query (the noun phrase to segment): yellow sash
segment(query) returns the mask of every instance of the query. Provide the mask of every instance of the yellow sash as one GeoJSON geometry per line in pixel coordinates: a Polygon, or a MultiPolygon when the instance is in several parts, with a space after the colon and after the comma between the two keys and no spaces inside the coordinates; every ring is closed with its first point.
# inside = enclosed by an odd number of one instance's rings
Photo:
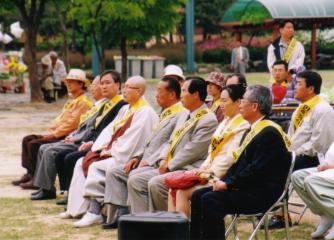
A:
{"type": "Polygon", "coordinates": [[[184,135],[186,133],[193,127],[196,122],[208,113],[209,113],[210,110],[208,108],[204,108],[197,111],[190,119],[186,121],[182,127],[176,130],[172,140],[171,144],[167,157],[167,161],[170,161],[174,152],[176,146],[182,138],[184,135]]]}
{"type": "Polygon", "coordinates": [[[282,137],[285,143],[287,150],[290,151],[291,142],[290,141],[289,137],[287,136],[279,125],[269,120],[261,120],[253,126],[251,131],[247,134],[241,146],[235,151],[233,153],[234,162],[237,162],[240,156],[251,141],[256,136],[265,128],[269,126],[275,127],[278,130],[282,137]]]}
{"type": "Polygon", "coordinates": [[[95,123],[95,127],[97,127],[108,112],[116,106],[123,98],[121,95],[115,95],[110,101],[106,102],[103,106],[104,107],[103,110],[102,114],[98,117],[96,118],[95,123]]]}
{"type": "Polygon", "coordinates": [[[288,46],[288,48],[283,57],[283,61],[284,60],[288,63],[291,58],[292,55],[295,48],[297,44],[297,40],[294,38],[292,38],[288,46]]]}
{"type": "Polygon", "coordinates": [[[80,116],[80,121],[79,125],[81,125],[83,123],[89,118],[98,112],[105,104],[105,100],[97,105],[95,105],[91,108],[85,113],[80,116]]]}
{"type": "Polygon", "coordinates": [[[321,97],[317,95],[313,97],[304,103],[301,103],[297,109],[293,119],[292,121],[293,123],[293,128],[295,132],[302,123],[304,119],[313,109],[321,100],[321,97]]]}
{"type": "Polygon", "coordinates": [[[136,103],[132,105],[126,114],[125,117],[117,121],[113,124],[113,132],[114,132],[119,128],[125,124],[130,117],[139,109],[144,106],[149,106],[149,104],[146,100],[142,99],[139,99],[136,103]]]}
{"type": "Polygon", "coordinates": [[[63,115],[67,110],[71,108],[76,104],[81,101],[83,101],[91,108],[93,104],[91,100],[84,94],[83,94],[78,97],[74,99],[69,99],[65,104],[60,115],[55,119],[55,121],[59,121],[63,115]]]}
{"type": "Polygon", "coordinates": [[[211,106],[210,109],[212,112],[217,112],[215,111],[219,108],[221,103],[221,99],[220,98],[216,100],[215,100],[211,106]]]}
{"type": "Polygon", "coordinates": [[[210,157],[209,164],[211,165],[215,157],[221,150],[224,144],[226,144],[231,138],[235,133],[233,130],[234,129],[245,121],[241,115],[239,113],[224,129],[221,135],[220,133],[220,136],[214,135],[213,134],[211,141],[210,157]]]}
{"type": "Polygon", "coordinates": [[[168,118],[169,117],[173,116],[179,112],[185,109],[184,108],[180,103],[179,103],[177,103],[173,105],[163,110],[163,111],[160,115],[160,122],[161,122],[168,118]]]}

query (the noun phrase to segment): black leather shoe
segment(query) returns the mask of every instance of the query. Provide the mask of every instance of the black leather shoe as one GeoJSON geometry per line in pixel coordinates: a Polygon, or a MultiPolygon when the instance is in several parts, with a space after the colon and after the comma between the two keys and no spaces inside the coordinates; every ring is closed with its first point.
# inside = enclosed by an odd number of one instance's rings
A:
{"type": "Polygon", "coordinates": [[[110,223],[105,223],[101,225],[102,229],[117,229],[118,227],[118,218],[117,218],[110,223]]]}
{"type": "MultiPolygon", "coordinates": [[[[283,218],[283,216],[275,215],[271,217],[268,222],[268,229],[281,229],[285,228],[284,216],[283,218]]],[[[289,225],[291,228],[292,224],[290,218],[289,219],[289,225]]],[[[260,228],[263,229],[264,229],[264,224],[262,224],[260,228]]]]}
{"type": "Polygon", "coordinates": [[[68,199],[69,198],[65,197],[64,198],[56,202],[57,205],[67,205],[68,199]]]}
{"type": "Polygon", "coordinates": [[[39,189],[36,191],[31,193],[31,197],[32,196],[39,194],[42,190],[43,189],[39,189]]]}
{"type": "Polygon", "coordinates": [[[52,190],[48,190],[42,189],[38,194],[31,196],[31,200],[42,200],[55,199],[56,197],[56,192],[52,190]]]}

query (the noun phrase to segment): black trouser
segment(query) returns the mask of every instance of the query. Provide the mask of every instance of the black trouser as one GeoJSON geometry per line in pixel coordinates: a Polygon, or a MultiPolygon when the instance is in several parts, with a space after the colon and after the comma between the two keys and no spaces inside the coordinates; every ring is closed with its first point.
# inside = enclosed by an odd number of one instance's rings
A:
{"type": "Polygon", "coordinates": [[[88,151],[89,150],[85,150],[81,151],[77,151],[69,153],[62,157],[56,158],[56,166],[58,174],[60,185],[60,189],[64,191],[68,190],[72,179],[74,168],[76,163],[80,158],[85,156],[88,151]]]}
{"type": "Polygon", "coordinates": [[[281,192],[271,189],[270,191],[263,189],[257,190],[253,189],[241,190],[212,191],[212,187],[204,188],[198,190],[193,193],[191,201],[191,225],[190,236],[192,240],[199,239],[208,239],[213,240],[215,239],[220,240],[225,239],[225,232],[224,217],[228,214],[237,214],[241,213],[246,214],[252,214],[266,211],[278,198],[280,196],[281,192]]]}
{"type": "Polygon", "coordinates": [[[315,167],[319,165],[319,161],[317,156],[312,157],[307,155],[298,155],[297,157],[296,155],[293,171],[296,171],[302,169],[315,167]]]}

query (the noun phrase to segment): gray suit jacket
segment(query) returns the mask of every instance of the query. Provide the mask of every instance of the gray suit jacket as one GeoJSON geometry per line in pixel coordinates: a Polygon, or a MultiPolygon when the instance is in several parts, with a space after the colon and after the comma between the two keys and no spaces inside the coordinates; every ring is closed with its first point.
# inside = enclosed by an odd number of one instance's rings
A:
{"type": "Polygon", "coordinates": [[[102,114],[103,110],[103,106],[110,100],[106,99],[100,103],[101,106],[99,110],[95,114],[91,116],[74,131],[68,136],[70,136],[76,139],[76,144],[81,144],[82,139],[84,139],[91,134],[95,127],[95,122],[97,117],[98,117],[102,114]]]}
{"type": "Polygon", "coordinates": [[[143,154],[141,158],[147,161],[150,166],[153,166],[156,162],[160,154],[160,150],[164,143],[168,142],[168,141],[172,133],[175,128],[178,118],[184,114],[189,114],[189,110],[184,110],[168,118],[159,124],[158,128],[154,131],[154,133],[149,141],[146,146],[143,154]]]}
{"type": "MultiPolygon", "coordinates": [[[[218,125],[217,119],[214,113],[210,112],[204,116],[196,122],[194,126],[187,132],[184,135],[176,146],[175,151],[174,149],[173,157],[168,164],[169,171],[173,171],[183,169],[189,170],[198,167],[205,158],[207,157],[209,144],[210,144],[211,138],[218,125]]],[[[164,144],[160,152],[161,152],[158,160],[166,159],[169,151],[172,138],[172,136],[168,143],[164,144]]],[[[177,122],[176,126],[174,130],[181,128],[187,120],[189,113],[183,113],[179,118],[177,122]]]]}

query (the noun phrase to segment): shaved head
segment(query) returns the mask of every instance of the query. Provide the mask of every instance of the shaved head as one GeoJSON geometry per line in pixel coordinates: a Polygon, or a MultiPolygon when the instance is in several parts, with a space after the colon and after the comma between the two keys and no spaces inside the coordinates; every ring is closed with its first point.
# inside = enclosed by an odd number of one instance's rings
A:
{"type": "Polygon", "coordinates": [[[143,77],[139,76],[134,76],[129,78],[127,78],[129,79],[125,82],[129,85],[137,87],[141,90],[141,94],[142,96],[145,92],[146,85],[146,81],[143,77]]]}

